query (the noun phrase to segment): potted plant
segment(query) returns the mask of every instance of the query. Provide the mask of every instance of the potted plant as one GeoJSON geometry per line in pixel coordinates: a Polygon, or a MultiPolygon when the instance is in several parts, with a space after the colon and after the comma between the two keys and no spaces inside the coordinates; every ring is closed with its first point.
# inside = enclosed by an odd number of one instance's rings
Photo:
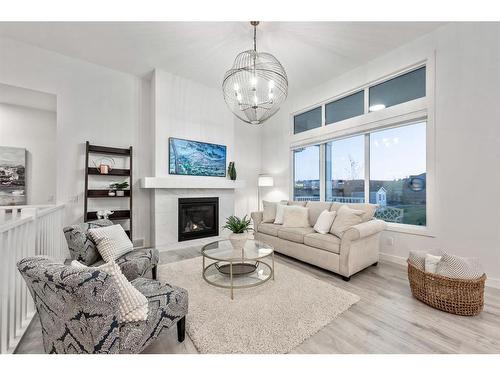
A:
{"type": "Polygon", "coordinates": [[[231,216],[226,219],[226,224],[222,227],[229,230],[232,232],[229,237],[230,241],[234,249],[242,249],[248,239],[248,231],[253,230],[251,227],[251,220],[246,214],[243,218],[239,218],[235,216],[231,216]]]}
{"type": "Polygon", "coordinates": [[[129,183],[126,181],[119,183],[114,183],[110,185],[110,188],[116,191],[116,196],[124,196],[124,192],[123,190],[129,187],[129,183]]]}

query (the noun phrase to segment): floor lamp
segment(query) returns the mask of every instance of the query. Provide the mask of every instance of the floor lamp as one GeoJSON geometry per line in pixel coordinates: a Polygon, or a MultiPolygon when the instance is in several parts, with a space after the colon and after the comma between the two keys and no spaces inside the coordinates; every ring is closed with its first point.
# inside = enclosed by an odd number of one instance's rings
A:
{"type": "Polygon", "coordinates": [[[258,211],[260,211],[261,204],[260,195],[260,188],[263,187],[270,187],[274,186],[274,180],[272,176],[268,175],[259,175],[258,180],[258,211]]]}

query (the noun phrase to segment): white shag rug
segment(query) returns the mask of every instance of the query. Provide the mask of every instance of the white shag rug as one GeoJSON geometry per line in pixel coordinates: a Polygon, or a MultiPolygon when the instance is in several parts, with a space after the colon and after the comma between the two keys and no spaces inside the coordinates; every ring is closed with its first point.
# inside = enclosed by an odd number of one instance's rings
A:
{"type": "Polygon", "coordinates": [[[187,333],[200,353],[220,354],[231,353],[263,353],[274,354],[287,353],[318,331],[359,300],[358,296],[277,262],[275,266],[275,281],[270,280],[259,286],[246,289],[234,289],[234,300],[230,300],[230,290],[211,286],[202,279],[202,257],[158,266],[159,279],[188,290],[189,306],[186,322],[187,333]]]}

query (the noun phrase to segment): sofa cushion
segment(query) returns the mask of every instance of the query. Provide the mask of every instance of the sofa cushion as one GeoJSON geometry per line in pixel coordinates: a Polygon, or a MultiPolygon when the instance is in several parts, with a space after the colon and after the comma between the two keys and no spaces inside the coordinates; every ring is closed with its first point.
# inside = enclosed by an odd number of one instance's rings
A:
{"type": "Polygon", "coordinates": [[[258,232],[259,232],[273,236],[277,237],[278,235],[278,230],[282,228],[282,225],[280,225],[269,223],[261,223],[258,228],[258,232]]]}
{"type": "Polygon", "coordinates": [[[304,207],[296,206],[286,206],[284,214],[283,227],[287,227],[304,228],[310,227],[309,222],[308,208],[304,207]]]}
{"type": "Polygon", "coordinates": [[[364,203],[345,203],[333,202],[331,206],[330,211],[337,211],[341,208],[340,207],[344,205],[352,209],[364,211],[364,213],[361,217],[361,222],[365,222],[371,220],[373,217],[378,206],[376,204],[364,203]]]}
{"type": "Polygon", "coordinates": [[[311,233],[314,233],[314,229],[309,227],[310,228],[282,228],[278,230],[278,237],[282,239],[294,242],[300,243],[304,243],[304,236],[311,233]]]}
{"type": "Polygon", "coordinates": [[[309,210],[309,222],[311,226],[315,225],[321,213],[325,210],[329,211],[332,204],[331,202],[327,202],[307,201],[306,206],[309,210]]]}
{"type": "Polygon", "coordinates": [[[351,227],[358,224],[362,223],[361,217],[364,215],[364,211],[360,210],[352,209],[344,205],[342,205],[337,212],[336,210],[336,215],[334,221],[329,232],[339,237],[340,237],[351,227]]]}
{"type": "Polygon", "coordinates": [[[64,235],[66,239],[71,257],[73,260],[77,260],[83,264],[88,266],[100,260],[101,257],[94,242],[88,234],[88,229],[110,226],[114,223],[109,220],[102,219],[94,221],[68,226],[63,229],[64,235]]]}
{"type": "Polygon", "coordinates": [[[340,239],[334,235],[330,234],[311,233],[304,236],[304,244],[313,247],[328,251],[333,253],[340,254],[340,239]]]}
{"type": "Polygon", "coordinates": [[[307,203],[307,201],[288,201],[288,205],[291,206],[296,206],[305,207],[307,203]]]}
{"type": "Polygon", "coordinates": [[[275,219],[276,215],[277,203],[275,202],[263,201],[263,218],[262,222],[265,223],[273,223],[275,219]]]}

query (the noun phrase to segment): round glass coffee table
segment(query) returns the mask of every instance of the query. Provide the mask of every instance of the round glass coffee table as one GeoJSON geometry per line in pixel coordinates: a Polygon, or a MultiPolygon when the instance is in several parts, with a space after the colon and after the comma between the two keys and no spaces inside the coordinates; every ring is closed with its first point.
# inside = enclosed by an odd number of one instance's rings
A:
{"type": "Polygon", "coordinates": [[[248,288],[256,286],[264,283],[272,278],[274,281],[274,248],[270,245],[254,239],[248,239],[243,248],[238,249],[234,248],[229,240],[222,240],[213,242],[206,245],[201,250],[203,261],[202,275],[204,280],[211,285],[223,288],[230,289],[231,300],[234,298],[234,289],[248,288]],[[271,257],[271,265],[263,259],[271,257]],[[207,259],[215,261],[206,266],[207,259]]]}

